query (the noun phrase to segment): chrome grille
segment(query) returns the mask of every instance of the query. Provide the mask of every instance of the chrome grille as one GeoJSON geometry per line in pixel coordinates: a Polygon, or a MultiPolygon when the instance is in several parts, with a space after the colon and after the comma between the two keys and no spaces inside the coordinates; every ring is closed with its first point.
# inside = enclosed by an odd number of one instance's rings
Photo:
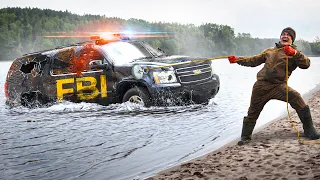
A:
{"type": "Polygon", "coordinates": [[[186,84],[200,82],[205,81],[210,79],[212,75],[211,72],[211,68],[209,63],[207,62],[203,62],[201,63],[189,64],[182,66],[177,67],[175,68],[177,75],[179,79],[182,84],[186,84]]]}

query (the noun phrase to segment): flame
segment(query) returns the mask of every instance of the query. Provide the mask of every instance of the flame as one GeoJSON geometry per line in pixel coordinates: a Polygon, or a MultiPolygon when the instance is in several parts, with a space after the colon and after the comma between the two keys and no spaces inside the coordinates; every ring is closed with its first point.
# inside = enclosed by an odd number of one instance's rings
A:
{"type": "Polygon", "coordinates": [[[72,65],[72,72],[77,74],[77,76],[82,76],[82,72],[87,71],[89,68],[89,63],[93,56],[93,52],[92,50],[88,53],[83,53],[82,56],[78,57],[73,56],[70,62],[72,65]]]}
{"type": "Polygon", "coordinates": [[[77,76],[82,76],[82,72],[88,71],[89,70],[89,66],[90,58],[91,60],[94,55],[94,52],[92,48],[93,43],[86,43],[86,48],[82,49],[77,56],[77,54],[75,54],[75,48],[73,47],[67,50],[57,54],[57,58],[62,61],[69,64],[68,67],[60,69],[56,69],[54,73],[60,74],[61,73],[68,73],[73,72],[71,73],[76,73],[77,76]]]}

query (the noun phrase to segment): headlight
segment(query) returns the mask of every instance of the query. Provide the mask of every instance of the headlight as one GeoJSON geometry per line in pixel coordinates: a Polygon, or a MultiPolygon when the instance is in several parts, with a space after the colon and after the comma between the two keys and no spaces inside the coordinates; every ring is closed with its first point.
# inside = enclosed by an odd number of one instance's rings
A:
{"type": "Polygon", "coordinates": [[[158,72],[153,72],[153,76],[156,84],[162,84],[173,83],[177,82],[177,79],[175,75],[174,71],[162,71],[158,72]]]}
{"type": "Polygon", "coordinates": [[[211,62],[211,69],[212,75],[215,74],[214,71],[213,62],[211,62]]]}
{"type": "Polygon", "coordinates": [[[132,68],[131,72],[135,79],[140,80],[138,79],[142,79],[144,71],[140,65],[134,65],[132,68]]]}

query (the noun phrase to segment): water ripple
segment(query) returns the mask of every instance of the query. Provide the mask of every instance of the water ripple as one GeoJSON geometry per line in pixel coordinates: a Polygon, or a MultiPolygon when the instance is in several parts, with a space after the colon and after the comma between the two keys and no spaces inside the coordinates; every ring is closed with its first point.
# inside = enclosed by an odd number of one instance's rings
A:
{"type": "MultiPolygon", "coordinates": [[[[4,98],[0,98],[0,118],[2,122],[0,129],[0,179],[124,179],[143,178],[159,170],[202,155],[217,148],[239,136],[241,128],[242,118],[247,112],[250,101],[251,89],[256,77],[256,73],[259,69],[234,66],[228,64],[218,63],[215,70],[220,74],[221,86],[219,94],[207,106],[195,105],[168,107],[151,107],[147,108],[131,103],[124,103],[105,106],[89,103],[73,103],[69,102],[57,103],[48,106],[31,109],[23,107],[9,108],[5,106],[4,98]]],[[[306,71],[294,73],[290,80],[290,85],[302,94],[315,87],[320,81],[320,75],[318,71],[320,63],[313,63],[312,67],[306,71]]],[[[285,108],[282,104],[278,105],[271,102],[264,109],[258,123],[267,121],[277,117],[285,108]]],[[[0,87],[3,87],[7,70],[10,64],[8,62],[6,66],[0,66],[0,87]]],[[[4,97],[3,91],[0,91],[0,97],[4,97]]]]}

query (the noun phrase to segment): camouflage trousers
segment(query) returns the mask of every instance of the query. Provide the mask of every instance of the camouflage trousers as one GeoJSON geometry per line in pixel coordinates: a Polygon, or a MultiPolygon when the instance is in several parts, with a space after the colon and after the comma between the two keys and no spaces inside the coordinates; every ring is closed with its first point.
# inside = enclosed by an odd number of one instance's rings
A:
{"type": "MultiPolygon", "coordinates": [[[[253,87],[250,105],[247,116],[245,117],[244,118],[244,122],[252,123],[256,122],[263,108],[268,101],[273,99],[280,100],[286,102],[286,85],[285,83],[281,84],[276,84],[265,81],[256,81],[253,87]]],[[[288,102],[291,106],[293,108],[297,111],[306,107],[306,104],[299,93],[293,89],[289,87],[288,90],[288,102]]]]}

